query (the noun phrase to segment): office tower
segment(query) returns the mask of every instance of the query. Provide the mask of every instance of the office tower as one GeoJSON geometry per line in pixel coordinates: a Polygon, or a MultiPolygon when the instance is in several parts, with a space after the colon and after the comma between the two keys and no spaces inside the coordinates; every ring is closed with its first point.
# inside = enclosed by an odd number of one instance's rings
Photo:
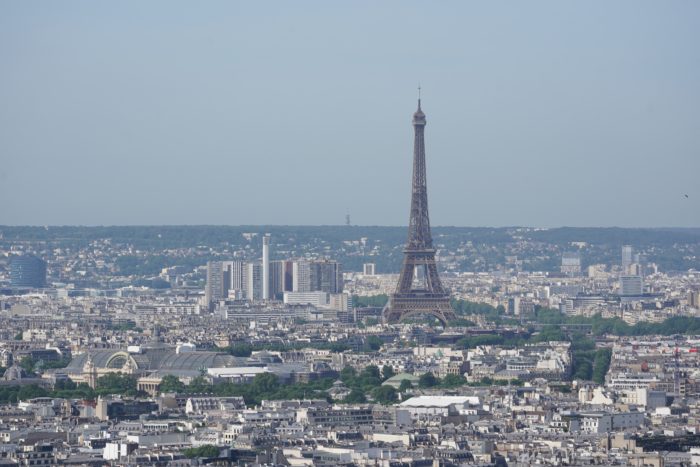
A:
{"type": "Polygon", "coordinates": [[[228,297],[231,291],[241,292],[244,287],[244,275],[245,263],[241,261],[224,261],[222,263],[224,286],[224,297],[228,297]]]}
{"type": "Polygon", "coordinates": [[[246,299],[253,301],[262,300],[262,264],[255,262],[246,264],[245,279],[244,289],[246,299]]]}
{"type": "Polygon", "coordinates": [[[207,264],[207,273],[205,291],[205,299],[207,306],[210,306],[213,302],[221,299],[225,297],[224,292],[224,281],[223,262],[219,261],[209,261],[207,264]]]}
{"type": "Polygon", "coordinates": [[[270,260],[269,255],[270,241],[270,237],[268,233],[263,237],[262,256],[262,300],[270,300],[270,260]]]}
{"type": "Polygon", "coordinates": [[[689,306],[696,309],[700,309],[700,291],[691,291],[689,294],[689,306]]]}
{"type": "Polygon", "coordinates": [[[205,302],[209,305],[216,301],[228,298],[231,291],[236,291],[239,293],[244,289],[244,277],[245,263],[238,261],[209,261],[207,264],[207,279],[205,289],[205,302]]]}
{"type": "Polygon", "coordinates": [[[283,291],[293,291],[293,282],[294,284],[293,275],[293,271],[294,261],[284,261],[284,284],[283,291]]]}
{"type": "Polygon", "coordinates": [[[628,245],[622,245],[621,261],[621,265],[623,274],[626,274],[629,267],[633,262],[633,250],[632,246],[628,245]]]}
{"type": "Polygon", "coordinates": [[[228,298],[231,284],[232,280],[233,270],[233,266],[230,261],[221,261],[221,268],[222,271],[221,276],[221,283],[222,281],[221,289],[222,299],[228,298]]]}
{"type": "Polygon", "coordinates": [[[286,279],[286,270],[288,261],[272,261],[270,264],[269,287],[269,295],[270,299],[281,300],[285,291],[291,291],[291,272],[289,282],[290,286],[289,289],[285,289],[286,279]]]}
{"type": "Polygon", "coordinates": [[[25,254],[25,255],[13,257],[10,262],[10,283],[12,287],[40,288],[46,285],[47,266],[45,261],[33,255],[25,254]]]}
{"type": "Polygon", "coordinates": [[[310,290],[315,291],[322,291],[333,294],[342,292],[343,288],[343,283],[342,268],[341,264],[336,261],[328,260],[318,260],[310,263],[310,290]]]}
{"type": "Polygon", "coordinates": [[[311,265],[309,261],[301,260],[293,261],[293,269],[292,276],[293,282],[292,287],[292,291],[297,292],[311,292],[311,265]]]}
{"type": "Polygon", "coordinates": [[[520,314],[520,298],[518,297],[513,297],[508,299],[508,306],[507,311],[509,314],[518,315],[520,314]]]}
{"type": "Polygon", "coordinates": [[[441,283],[438,273],[430,227],[428,207],[425,152],[424,131],[426,124],[425,114],[421,111],[421,103],[419,97],[417,111],[413,114],[414,141],[412,191],[408,238],[404,251],[404,258],[399,280],[395,289],[383,311],[383,317],[386,322],[397,322],[404,318],[420,314],[430,314],[446,325],[448,320],[456,318],[450,303],[450,295],[441,283]],[[414,279],[417,268],[423,271],[421,284],[414,288],[414,279]]]}
{"type": "Polygon", "coordinates": [[[564,252],[562,256],[561,265],[561,272],[570,276],[578,276],[581,272],[581,258],[579,252],[564,252]]]}
{"type": "Polygon", "coordinates": [[[643,292],[643,280],[641,276],[635,275],[625,275],[620,277],[620,296],[641,296],[643,292]]]}
{"type": "Polygon", "coordinates": [[[371,276],[375,275],[376,267],[375,263],[364,263],[363,268],[363,274],[367,276],[371,276]]]}

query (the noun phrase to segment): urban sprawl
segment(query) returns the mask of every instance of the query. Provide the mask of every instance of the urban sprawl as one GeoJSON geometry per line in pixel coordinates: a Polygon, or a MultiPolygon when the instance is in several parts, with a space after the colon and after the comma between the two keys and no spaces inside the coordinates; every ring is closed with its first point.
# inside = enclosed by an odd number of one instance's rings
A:
{"type": "Polygon", "coordinates": [[[261,465],[314,466],[608,465],[667,466],[700,465],[700,232],[696,229],[504,229],[429,228],[423,130],[426,120],[420,105],[412,118],[416,136],[408,237],[404,228],[332,227],[0,227],[0,465],[66,465],[261,465]]]}

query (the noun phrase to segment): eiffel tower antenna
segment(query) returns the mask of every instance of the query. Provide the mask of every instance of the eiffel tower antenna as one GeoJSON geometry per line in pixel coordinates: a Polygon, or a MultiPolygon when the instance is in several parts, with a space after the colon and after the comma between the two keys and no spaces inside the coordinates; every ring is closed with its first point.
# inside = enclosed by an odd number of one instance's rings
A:
{"type": "Polygon", "coordinates": [[[404,258],[399,280],[395,289],[383,311],[384,322],[393,323],[420,314],[428,314],[434,316],[444,325],[455,316],[450,304],[450,293],[443,287],[438,273],[430,227],[428,208],[424,134],[427,119],[421,108],[419,85],[418,109],[413,115],[414,137],[414,150],[411,204],[407,244],[404,249],[404,258]]]}

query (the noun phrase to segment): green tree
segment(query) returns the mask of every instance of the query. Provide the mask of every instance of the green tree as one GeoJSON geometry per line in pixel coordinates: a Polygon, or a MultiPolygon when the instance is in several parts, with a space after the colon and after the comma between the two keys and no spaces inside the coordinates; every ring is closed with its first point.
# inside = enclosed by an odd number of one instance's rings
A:
{"type": "Polygon", "coordinates": [[[563,332],[558,326],[554,325],[548,325],[543,327],[541,331],[531,339],[534,343],[535,342],[562,341],[567,339],[563,332]]]}
{"type": "Polygon", "coordinates": [[[466,336],[457,341],[456,345],[458,348],[465,349],[475,348],[479,346],[492,345],[502,345],[505,343],[505,339],[501,336],[496,334],[484,334],[482,335],[470,336],[466,336]]]}
{"type": "Polygon", "coordinates": [[[193,448],[189,448],[182,451],[185,457],[190,458],[205,458],[218,457],[220,453],[220,449],[218,447],[211,445],[205,445],[193,448]]]}
{"type": "Polygon", "coordinates": [[[172,392],[177,393],[181,393],[185,391],[185,384],[181,382],[179,378],[173,375],[166,375],[162,378],[158,387],[160,392],[164,393],[168,393],[172,392]]]}
{"type": "Polygon", "coordinates": [[[109,373],[98,378],[96,386],[96,391],[99,395],[118,394],[130,396],[134,396],[138,394],[137,387],[137,380],[135,376],[118,373],[109,373]]]}
{"type": "Polygon", "coordinates": [[[388,296],[385,294],[379,294],[381,295],[367,296],[363,296],[353,295],[352,300],[354,306],[362,308],[363,307],[384,307],[388,300],[388,296]]]}
{"type": "Polygon", "coordinates": [[[382,369],[382,376],[383,380],[386,380],[396,375],[392,367],[388,365],[384,365],[382,369]]]}
{"type": "Polygon", "coordinates": [[[261,394],[266,394],[275,392],[279,387],[279,381],[277,376],[271,373],[258,373],[254,378],[251,384],[251,389],[255,392],[261,394]]]}
{"type": "Polygon", "coordinates": [[[584,360],[580,358],[577,364],[576,362],[574,366],[574,371],[573,378],[576,379],[586,380],[590,380],[592,376],[592,365],[589,359],[584,360]]]}
{"type": "Polygon", "coordinates": [[[383,342],[379,337],[372,335],[371,335],[366,338],[365,342],[365,346],[368,350],[373,351],[377,351],[382,347],[383,343],[383,342]]]}
{"type": "Polygon", "coordinates": [[[373,389],[371,394],[373,399],[378,403],[385,404],[385,405],[393,403],[397,400],[397,394],[395,389],[391,386],[387,385],[383,385],[373,389]]]}
{"type": "Polygon", "coordinates": [[[402,379],[399,386],[399,392],[400,392],[404,393],[412,390],[413,386],[410,380],[408,379],[402,379]]]}
{"type": "Polygon", "coordinates": [[[429,388],[437,386],[439,383],[439,379],[435,377],[432,372],[428,372],[423,374],[419,377],[419,388],[429,388]]]}
{"type": "Polygon", "coordinates": [[[611,348],[603,348],[596,351],[593,363],[592,378],[597,384],[603,384],[605,381],[605,377],[609,368],[611,360],[612,352],[611,348]]]}
{"type": "Polygon", "coordinates": [[[250,344],[246,343],[241,343],[233,346],[229,349],[229,353],[234,356],[239,357],[248,357],[252,355],[253,348],[250,344]]]}
{"type": "Polygon", "coordinates": [[[360,388],[366,392],[372,388],[381,385],[381,375],[380,371],[378,367],[374,365],[369,365],[364,368],[357,378],[352,382],[351,382],[350,386],[360,388]]]}
{"type": "Polygon", "coordinates": [[[71,359],[66,357],[64,357],[57,360],[49,360],[43,361],[42,368],[43,370],[50,369],[59,369],[67,367],[70,363],[71,359]]]}
{"type": "Polygon", "coordinates": [[[458,318],[448,321],[448,327],[471,327],[476,325],[475,321],[468,320],[464,318],[458,318]]]}
{"type": "Polygon", "coordinates": [[[67,378],[63,379],[57,379],[54,385],[54,389],[55,391],[66,390],[74,390],[77,388],[77,384],[71,380],[67,378]]]}
{"type": "Polygon", "coordinates": [[[342,382],[348,385],[352,384],[357,376],[356,371],[353,367],[347,366],[346,366],[341,370],[340,374],[340,378],[342,382]]]}
{"type": "Polygon", "coordinates": [[[361,375],[362,378],[365,378],[380,379],[381,377],[379,368],[375,365],[368,365],[362,370],[361,375]]]}
{"type": "Polygon", "coordinates": [[[19,366],[23,368],[27,373],[33,373],[35,368],[36,362],[32,357],[28,356],[26,357],[25,357],[19,362],[19,366]]]}
{"type": "Polygon", "coordinates": [[[344,403],[353,404],[358,404],[368,402],[363,392],[356,389],[353,389],[345,398],[343,401],[344,403]]]}
{"type": "Polygon", "coordinates": [[[204,376],[200,375],[192,379],[187,387],[187,391],[194,394],[199,394],[210,393],[212,390],[212,386],[204,376]]]}
{"type": "Polygon", "coordinates": [[[444,377],[441,382],[441,386],[445,388],[452,388],[461,386],[467,383],[466,379],[462,375],[449,374],[444,377]]]}

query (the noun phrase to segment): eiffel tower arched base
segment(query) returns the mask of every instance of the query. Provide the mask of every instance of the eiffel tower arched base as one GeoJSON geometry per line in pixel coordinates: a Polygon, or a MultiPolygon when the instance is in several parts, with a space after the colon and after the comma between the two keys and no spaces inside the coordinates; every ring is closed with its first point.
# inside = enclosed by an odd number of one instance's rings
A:
{"type": "Polygon", "coordinates": [[[446,326],[448,321],[457,318],[451,306],[449,296],[429,297],[423,297],[410,294],[394,294],[390,298],[382,313],[383,321],[388,324],[397,323],[401,321],[417,315],[425,314],[433,316],[441,322],[443,326],[446,326]]]}

